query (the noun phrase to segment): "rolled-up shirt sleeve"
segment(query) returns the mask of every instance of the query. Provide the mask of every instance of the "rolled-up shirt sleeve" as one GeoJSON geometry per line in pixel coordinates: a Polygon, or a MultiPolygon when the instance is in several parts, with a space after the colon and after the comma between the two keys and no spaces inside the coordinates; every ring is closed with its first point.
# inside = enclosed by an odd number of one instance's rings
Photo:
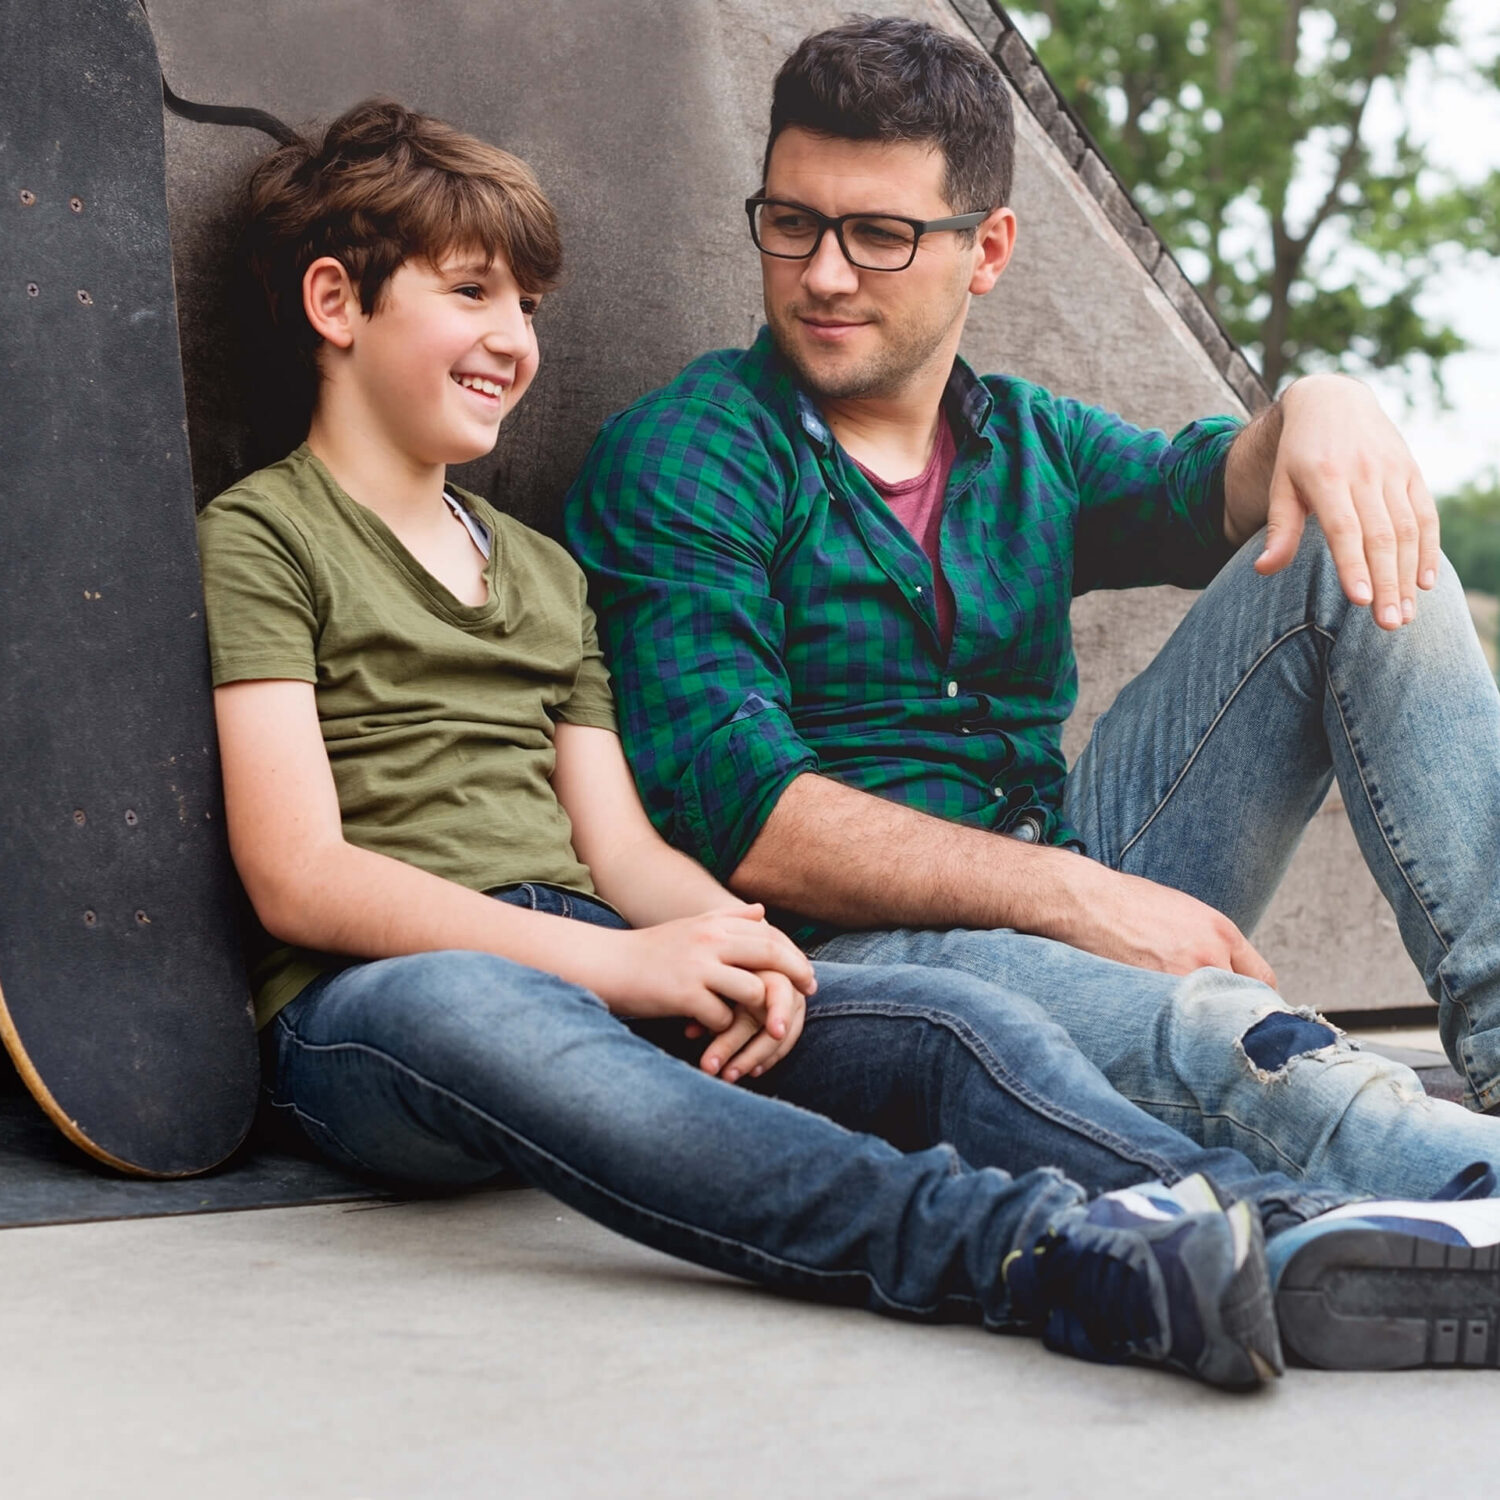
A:
{"type": "Polygon", "coordinates": [[[795,729],[784,661],[785,618],[774,587],[784,494],[795,468],[783,438],[753,415],[703,399],[648,398],[605,424],[564,505],[567,540],[587,573],[605,655],[614,678],[624,745],[647,811],[661,834],[724,879],[737,867],[791,779],[818,766],[817,758],[795,729]]]}
{"type": "Polygon", "coordinates": [[[1193,588],[1206,586],[1234,552],[1223,531],[1225,461],[1243,423],[1228,415],[1193,421],[1170,438],[1162,431],[1137,428],[1119,417],[1076,401],[1056,400],[1056,415],[1076,483],[1079,507],[1075,535],[1074,593],[1163,583],[1193,588]]]}

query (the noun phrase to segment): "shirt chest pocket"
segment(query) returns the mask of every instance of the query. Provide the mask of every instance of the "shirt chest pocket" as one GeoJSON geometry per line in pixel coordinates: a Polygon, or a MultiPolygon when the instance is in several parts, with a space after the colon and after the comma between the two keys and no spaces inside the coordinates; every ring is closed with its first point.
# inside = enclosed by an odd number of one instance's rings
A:
{"type": "Polygon", "coordinates": [[[998,692],[1018,685],[1054,687],[1072,665],[1070,618],[1072,575],[1070,560],[1042,552],[1019,558],[1011,557],[992,567],[978,603],[981,636],[986,637],[979,655],[984,672],[998,692]]]}

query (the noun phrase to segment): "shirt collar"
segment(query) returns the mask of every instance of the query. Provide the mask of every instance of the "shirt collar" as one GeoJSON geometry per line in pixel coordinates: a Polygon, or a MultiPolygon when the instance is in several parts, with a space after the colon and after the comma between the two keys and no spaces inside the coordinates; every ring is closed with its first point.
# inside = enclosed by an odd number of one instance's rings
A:
{"type": "Polygon", "coordinates": [[[968,364],[961,358],[956,358],[945,388],[945,403],[951,415],[961,420],[975,436],[982,434],[992,414],[994,403],[992,395],[968,364]]]}
{"type": "MultiPolygon", "coordinates": [[[[993,397],[963,358],[956,358],[945,388],[944,405],[951,419],[963,424],[970,434],[981,436],[993,410],[993,397]]],[[[835,446],[832,434],[812,399],[800,386],[793,383],[793,390],[798,421],[810,439],[824,455],[828,454],[835,446]]],[[[965,434],[955,433],[961,446],[965,434]]]]}

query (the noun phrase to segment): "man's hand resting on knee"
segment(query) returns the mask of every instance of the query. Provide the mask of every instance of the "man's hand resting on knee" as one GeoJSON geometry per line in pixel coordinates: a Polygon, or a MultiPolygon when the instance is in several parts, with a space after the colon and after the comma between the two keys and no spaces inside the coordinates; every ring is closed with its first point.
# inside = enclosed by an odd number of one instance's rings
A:
{"type": "Polygon", "coordinates": [[[1226,915],[1192,896],[1137,876],[1121,873],[1092,861],[1080,859],[1073,891],[1077,904],[1054,936],[1086,951],[1127,964],[1173,974],[1185,974],[1204,967],[1220,968],[1253,978],[1275,988],[1277,981],[1272,968],[1226,915]]]}
{"type": "Polygon", "coordinates": [[[1265,525],[1266,547],[1254,566],[1265,576],[1279,571],[1293,561],[1309,514],[1319,521],[1347,596],[1356,605],[1369,606],[1378,625],[1392,631],[1415,618],[1417,593],[1435,586],[1439,559],[1439,525],[1436,507],[1408,447],[1367,386],[1349,377],[1325,373],[1296,381],[1237,437],[1226,463],[1224,529],[1227,539],[1239,546],[1265,525]]]}

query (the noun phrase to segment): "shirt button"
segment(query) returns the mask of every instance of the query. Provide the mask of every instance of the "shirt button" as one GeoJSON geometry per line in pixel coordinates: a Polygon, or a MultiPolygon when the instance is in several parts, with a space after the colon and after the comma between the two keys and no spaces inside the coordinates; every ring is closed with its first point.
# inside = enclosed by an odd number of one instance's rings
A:
{"type": "Polygon", "coordinates": [[[1002,788],[997,786],[992,789],[992,794],[996,799],[1004,797],[1004,792],[1002,788]]]}
{"type": "Polygon", "coordinates": [[[966,725],[959,725],[959,733],[966,736],[972,733],[970,726],[966,725]]]}
{"type": "Polygon", "coordinates": [[[946,686],[946,693],[949,698],[957,697],[959,690],[958,682],[950,680],[946,686]]]}
{"type": "Polygon", "coordinates": [[[918,597],[922,596],[924,591],[922,586],[919,585],[915,587],[915,593],[918,597]]]}

